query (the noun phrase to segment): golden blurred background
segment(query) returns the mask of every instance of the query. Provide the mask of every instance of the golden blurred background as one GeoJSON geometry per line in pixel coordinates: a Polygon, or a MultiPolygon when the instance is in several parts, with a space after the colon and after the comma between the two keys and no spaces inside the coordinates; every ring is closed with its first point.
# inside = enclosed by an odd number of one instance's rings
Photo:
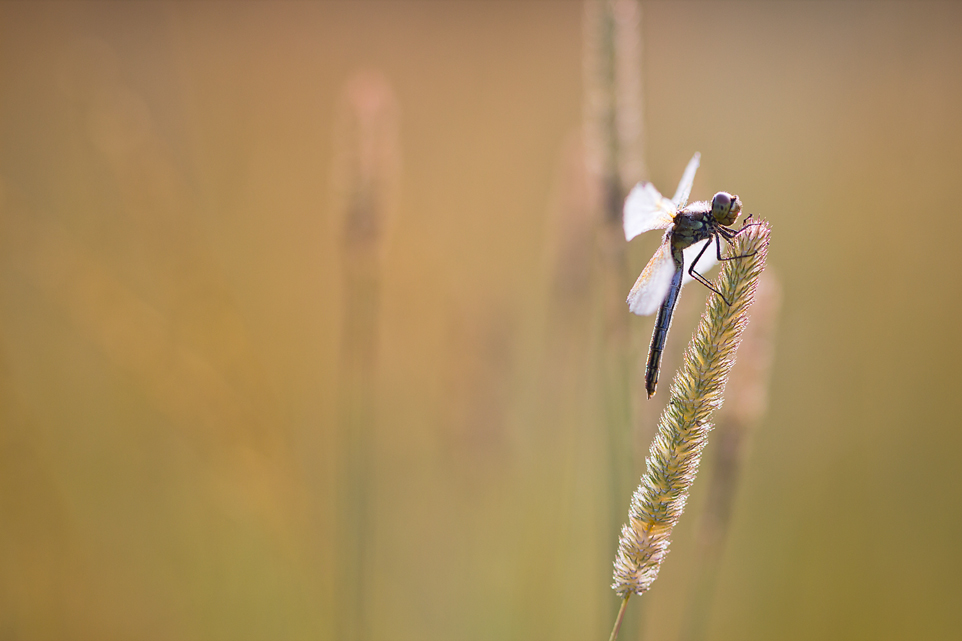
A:
{"type": "Polygon", "coordinates": [[[0,639],[298,639],[447,640],[607,639],[618,603],[609,587],[615,541],[672,375],[705,299],[704,287],[686,287],[668,346],[660,393],[647,402],[641,377],[652,319],[630,316],[623,299],[659,238],[619,239],[611,208],[634,181],[645,177],[670,196],[693,152],[703,155],[692,198],[730,190],[774,226],[769,268],[781,305],[767,311],[771,358],[766,401],[724,468],[711,442],[667,561],[651,592],[633,600],[621,639],[950,639],[962,628],[962,424],[960,409],[962,218],[952,207],[962,180],[962,5],[955,3],[686,3],[366,0],[361,2],[0,3],[0,639]],[[709,533],[713,481],[731,488],[721,536],[709,533]]]}

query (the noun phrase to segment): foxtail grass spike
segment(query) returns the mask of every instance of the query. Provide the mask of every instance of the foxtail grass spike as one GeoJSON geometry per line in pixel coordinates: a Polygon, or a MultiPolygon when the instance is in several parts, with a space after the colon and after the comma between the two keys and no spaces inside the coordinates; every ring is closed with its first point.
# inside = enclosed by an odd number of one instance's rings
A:
{"type": "Polygon", "coordinates": [[[729,255],[745,257],[725,261],[716,288],[731,304],[714,294],[710,295],[706,311],[686,352],[683,363],[671,386],[671,397],[659,423],[657,432],[646,462],[647,469],[631,500],[628,521],[623,527],[615,562],[613,589],[623,598],[631,593],[642,594],[651,587],[668,552],[672,530],[684,510],[710,430],[712,413],[721,406],[726,382],[748,320],[748,311],[754,300],[758,279],[765,265],[771,229],[767,222],[759,222],[748,227],[736,236],[729,255]]]}

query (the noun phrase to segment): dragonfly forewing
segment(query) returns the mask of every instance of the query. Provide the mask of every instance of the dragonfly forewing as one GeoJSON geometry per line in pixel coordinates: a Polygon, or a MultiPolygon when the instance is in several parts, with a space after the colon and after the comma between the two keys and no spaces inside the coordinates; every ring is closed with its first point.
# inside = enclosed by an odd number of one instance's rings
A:
{"type": "Polygon", "coordinates": [[[638,235],[647,231],[666,228],[672,223],[676,210],[673,202],[663,197],[651,183],[639,183],[630,192],[625,203],[623,219],[625,235],[629,241],[638,235]]]}
{"type": "Polygon", "coordinates": [[[690,194],[696,172],[700,164],[700,153],[696,152],[686,167],[675,194],[672,200],[675,206],[680,209],[686,205],[690,194]]]}
{"type": "Polygon", "coordinates": [[[650,260],[630,291],[627,300],[631,312],[640,315],[651,315],[658,309],[668,293],[672,278],[676,270],[676,266],[671,253],[670,243],[664,242],[650,260]]]}

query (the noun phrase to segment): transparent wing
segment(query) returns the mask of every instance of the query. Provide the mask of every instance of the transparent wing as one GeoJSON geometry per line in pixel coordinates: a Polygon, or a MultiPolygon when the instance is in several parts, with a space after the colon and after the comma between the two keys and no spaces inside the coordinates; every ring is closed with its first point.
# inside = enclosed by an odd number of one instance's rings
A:
{"type": "Polygon", "coordinates": [[[640,315],[649,315],[654,313],[659,307],[667,295],[676,267],[671,255],[670,244],[666,242],[660,246],[646,266],[629,293],[627,301],[631,312],[640,315]]]}
{"type": "Polygon", "coordinates": [[[714,237],[707,240],[697,242],[683,250],[684,264],[684,271],[682,283],[683,286],[687,283],[693,280],[688,271],[693,262],[707,242],[713,244],[707,248],[698,261],[694,270],[703,275],[717,264],[717,251],[714,245],[714,237]]]}
{"type": "Polygon", "coordinates": [[[672,201],[677,208],[683,208],[687,203],[690,193],[696,172],[700,163],[700,153],[696,152],[688,164],[684,172],[672,201]]]}
{"type": "Polygon", "coordinates": [[[639,183],[630,192],[625,203],[623,219],[625,235],[629,241],[641,233],[655,229],[665,229],[672,223],[676,210],[673,203],[661,195],[651,183],[639,183]]]}

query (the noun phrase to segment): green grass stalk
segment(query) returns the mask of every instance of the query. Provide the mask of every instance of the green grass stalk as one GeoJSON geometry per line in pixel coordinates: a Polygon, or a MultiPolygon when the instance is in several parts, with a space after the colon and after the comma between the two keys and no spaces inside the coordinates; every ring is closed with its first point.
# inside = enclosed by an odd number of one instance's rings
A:
{"type": "Polygon", "coordinates": [[[335,150],[334,187],[339,199],[337,209],[342,216],[342,263],[344,283],[343,322],[340,368],[336,539],[337,555],[335,567],[336,594],[334,620],[335,636],[340,641],[363,641],[370,638],[369,583],[372,572],[375,488],[374,434],[376,425],[375,379],[378,366],[377,338],[381,300],[382,261],[397,174],[397,105],[391,85],[377,72],[369,71],[356,73],[347,84],[342,102],[335,150]]]}
{"type": "Polygon", "coordinates": [[[595,286],[602,302],[597,309],[600,333],[597,350],[601,386],[598,392],[606,434],[609,504],[609,542],[622,525],[617,508],[631,492],[636,468],[636,457],[633,436],[633,397],[630,385],[632,366],[630,325],[622,303],[623,293],[630,282],[622,222],[622,211],[628,186],[644,178],[643,142],[640,4],[635,0],[593,0],[585,3],[584,30],[585,129],[586,165],[592,197],[599,215],[596,235],[597,263],[595,286]]]}

